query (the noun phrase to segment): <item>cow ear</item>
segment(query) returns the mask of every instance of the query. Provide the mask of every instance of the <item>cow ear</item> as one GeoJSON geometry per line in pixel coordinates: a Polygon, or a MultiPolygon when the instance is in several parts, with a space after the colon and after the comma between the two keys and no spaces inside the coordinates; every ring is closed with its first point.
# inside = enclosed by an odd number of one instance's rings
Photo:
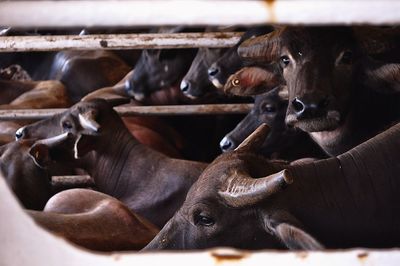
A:
{"type": "Polygon", "coordinates": [[[265,140],[270,130],[270,128],[267,124],[263,123],[238,146],[235,150],[235,151],[246,152],[256,152],[261,146],[265,140]]]}
{"type": "Polygon", "coordinates": [[[319,250],[324,248],[324,246],[312,236],[303,229],[303,227],[299,221],[287,212],[278,212],[270,216],[267,214],[263,215],[264,222],[264,226],[266,231],[272,233],[276,237],[288,248],[292,250],[319,250]]]}
{"type": "Polygon", "coordinates": [[[82,157],[94,149],[96,142],[96,141],[95,137],[89,135],[81,134],[77,136],[77,138],[74,145],[74,158],[77,159],[81,158],[82,157]]]}
{"type": "Polygon", "coordinates": [[[33,160],[36,165],[41,168],[45,168],[49,165],[51,161],[49,149],[47,145],[40,143],[36,144],[34,144],[29,150],[29,154],[30,156],[33,160]]]}
{"type": "Polygon", "coordinates": [[[366,79],[363,79],[366,86],[371,88],[378,92],[389,93],[395,93],[400,92],[400,64],[396,63],[386,63],[374,61],[375,62],[368,62],[368,66],[365,71],[366,79]]]}

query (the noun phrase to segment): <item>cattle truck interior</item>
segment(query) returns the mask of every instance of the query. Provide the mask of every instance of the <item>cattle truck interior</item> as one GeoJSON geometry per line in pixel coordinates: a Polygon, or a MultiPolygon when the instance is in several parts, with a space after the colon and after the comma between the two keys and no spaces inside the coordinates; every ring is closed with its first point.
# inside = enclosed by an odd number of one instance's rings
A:
{"type": "Polygon", "coordinates": [[[0,265],[178,265],[192,263],[202,265],[398,265],[400,261],[400,16],[400,2],[388,0],[377,1],[251,0],[118,0],[44,1],[36,0],[0,1],[0,265]]]}

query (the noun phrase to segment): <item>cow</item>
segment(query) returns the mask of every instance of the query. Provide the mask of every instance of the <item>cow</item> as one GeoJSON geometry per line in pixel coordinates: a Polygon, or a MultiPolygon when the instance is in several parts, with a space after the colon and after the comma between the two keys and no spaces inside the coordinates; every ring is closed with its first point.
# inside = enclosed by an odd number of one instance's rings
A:
{"type": "Polygon", "coordinates": [[[122,201],[130,209],[149,220],[157,226],[162,227],[173,214],[183,201],[187,191],[208,164],[198,162],[174,159],[164,155],[138,142],[130,133],[124,125],[119,116],[112,108],[112,104],[121,103],[117,101],[109,103],[103,99],[94,99],[89,101],[77,103],[68,110],[52,117],[21,128],[17,131],[16,136],[19,140],[26,138],[36,138],[41,139],[67,132],[73,135],[75,142],[66,154],[73,152],[75,158],[79,160],[75,163],[87,171],[94,180],[99,191],[112,196],[122,201]]]}
{"type": "Polygon", "coordinates": [[[51,182],[51,176],[61,174],[72,174],[68,167],[54,162],[53,159],[62,158],[58,156],[53,157],[59,147],[69,140],[66,133],[61,135],[50,138],[39,140],[23,140],[19,142],[12,142],[0,147],[0,171],[5,178],[6,182],[25,208],[36,210],[42,210],[48,200],[53,194],[51,182]]]}
{"type": "Polygon", "coordinates": [[[273,79],[288,88],[289,96],[289,102],[285,120],[288,126],[298,128],[308,133],[328,155],[338,155],[352,148],[385,129],[399,117],[399,105],[400,96],[395,93],[387,94],[386,90],[396,91],[396,78],[389,81],[383,79],[397,73],[395,65],[381,61],[376,61],[376,53],[389,52],[396,42],[398,34],[387,29],[372,31],[368,34],[359,34],[359,28],[343,27],[292,27],[288,26],[276,30],[269,34],[250,39],[242,43],[238,49],[239,56],[256,62],[275,66],[277,70],[268,72],[269,76],[265,75],[266,83],[273,79]],[[377,81],[365,85],[366,76],[377,81]],[[372,60],[379,63],[381,67],[369,64],[372,60]],[[374,87],[375,84],[390,86],[385,88],[374,87]],[[382,68],[387,70],[382,75],[382,68]],[[381,34],[371,34],[377,32],[381,34]]]}
{"type": "MultiPolygon", "coordinates": [[[[67,94],[66,89],[59,81],[43,81],[11,80],[0,80],[0,110],[15,109],[46,108],[61,108],[70,106],[69,98],[67,94]]],[[[28,123],[31,121],[23,120],[16,121],[0,121],[0,144],[4,144],[13,140],[17,129],[23,125],[28,123]]]]}
{"type": "MultiPolygon", "coordinates": [[[[171,87],[175,87],[179,88],[178,84],[189,68],[191,63],[194,58],[196,53],[196,49],[155,49],[153,50],[143,50],[141,55],[134,68],[135,70],[132,77],[128,81],[126,89],[128,95],[139,101],[143,101],[153,93],[159,90],[167,89],[171,87]]],[[[157,31],[160,33],[172,33],[181,32],[185,29],[181,27],[177,27],[173,28],[162,28],[157,31]]]]}
{"type": "Polygon", "coordinates": [[[125,205],[116,199],[105,194],[96,191],[85,189],[69,189],[61,192],[51,197],[42,211],[37,211],[27,210],[27,212],[34,220],[38,224],[47,230],[70,241],[75,244],[92,250],[101,251],[139,250],[152,240],[158,232],[160,230],[143,218],[129,210],[125,205]]]}
{"type": "Polygon", "coordinates": [[[36,81],[0,80],[0,109],[24,109],[31,108],[35,109],[44,108],[64,108],[70,106],[70,100],[65,87],[62,83],[56,80],[36,81]]]}
{"type": "Polygon", "coordinates": [[[208,78],[217,89],[222,89],[230,75],[234,73],[246,65],[246,62],[237,54],[237,50],[240,44],[246,40],[253,37],[266,34],[274,30],[270,27],[261,26],[248,29],[243,35],[239,41],[236,45],[230,48],[217,60],[211,64],[207,71],[208,73],[208,78]]]}
{"type": "Polygon", "coordinates": [[[47,79],[61,81],[66,87],[72,103],[76,103],[85,95],[97,89],[113,85],[122,79],[132,68],[112,52],[103,50],[99,50],[97,51],[61,51],[56,54],[50,68],[47,79]]]}
{"type": "Polygon", "coordinates": [[[25,69],[23,69],[20,65],[16,64],[14,64],[4,68],[0,69],[0,80],[12,80],[27,81],[31,81],[32,79],[25,69]]]}
{"type": "Polygon", "coordinates": [[[223,152],[231,151],[237,148],[240,143],[261,124],[265,123],[271,128],[270,132],[260,147],[259,152],[265,156],[276,159],[293,160],[305,157],[322,158],[326,156],[320,149],[310,138],[307,134],[299,130],[295,130],[288,128],[285,124],[285,116],[288,103],[287,99],[287,95],[285,87],[278,87],[266,93],[254,97],[254,107],[240,123],[221,140],[220,147],[223,152]]]}
{"type": "Polygon", "coordinates": [[[219,246],[227,246],[244,249],[272,248],[309,249],[362,247],[381,248],[398,246],[400,242],[400,230],[398,226],[400,219],[400,180],[398,176],[400,165],[398,161],[400,154],[400,123],[395,126],[339,156],[300,164],[288,165],[267,160],[254,153],[264,140],[268,128],[264,123],[234,151],[222,154],[209,165],[189,191],[182,206],[160,232],[145,249],[198,249],[219,246]]]}
{"type": "Polygon", "coordinates": [[[207,70],[211,65],[215,61],[222,56],[226,49],[199,48],[199,49],[188,71],[182,80],[180,84],[180,88],[184,95],[192,99],[203,97],[208,94],[215,94],[216,90],[211,82],[208,78],[207,70]]]}

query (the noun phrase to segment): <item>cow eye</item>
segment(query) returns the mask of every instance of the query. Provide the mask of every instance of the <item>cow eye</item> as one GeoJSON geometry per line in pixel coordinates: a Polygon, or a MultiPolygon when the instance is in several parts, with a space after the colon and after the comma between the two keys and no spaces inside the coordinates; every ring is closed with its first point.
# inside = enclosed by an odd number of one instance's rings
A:
{"type": "Polygon", "coordinates": [[[240,80],[236,78],[231,81],[231,82],[233,86],[239,86],[240,84],[240,80]]]}
{"type": "Polygon", "coordinates": [[[62,127],[65,129],[72,129],[73,127],[72,123],[69,121],[63,121],[62,123],[62,127]]]}
{"type": "Polygon", "coordinates": [[[351,64],[353,60],[353,55],[352,51],[344,51],[341,58],[340,62],[343,64],[351,64]]]}
{"type": "Polygon", "coordinates": [[[267,113],[271,113],[276,112],[276,108],[275,105],[271,104],[267,104],[269,103],[265,104],[262,107],[262,111],[267,113]]]}
{"type": "Polygon", "coordinates": [[[214,219],[210,217],[200,213],[196,214],[195,213],[194,220],[195,225],[207,226],[211,226],[215,224],[215,223],[214,219]]]}
{"type": "Polygon", "coordinates": [[[284,68],[288,66],[290,62],[290,60],[288,56],[282,56],[280,59],[280,64],[282,68],[284,68]]]}

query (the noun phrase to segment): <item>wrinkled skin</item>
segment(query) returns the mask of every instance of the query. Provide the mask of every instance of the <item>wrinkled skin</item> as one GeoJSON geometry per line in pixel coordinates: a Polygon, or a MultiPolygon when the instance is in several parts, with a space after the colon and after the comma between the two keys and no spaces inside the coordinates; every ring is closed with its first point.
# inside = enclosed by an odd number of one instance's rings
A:
{"type": "MultiPolygon", "coordinates": [[[[234,172],[241,161],[240,159],[235,159],[225,153],[222,158],[216,159],[203,173],[199,179],[190,189],[183,205],[157,236],[144,250],[159,249],[169,249],[173,250],[184,249],[202,249],[220,246],[227,246],[242,249],[257,249],[266,248],[275,249],[283,247],[281,243],[263,229],[262,222],[257,208],[249,208],[243,209],[231,208],[224,203],[217,195],[222,183],[226,181],[229,177],[229,173],[234,172]]],[[[281,168],[265,164],[264,160],[256,156],[252,156],[253,164],[258,169],[251,169],[257,174],[262,175],[270,173],[274,171],[278,171],[281,168]]]]}
{"type": "Polygon", "coordinates": [[[183,78],[180,85],[181,90],[184,94],[186,96],[192,99],[195,99],[203,96],[209,93],[215,93],[216,91],[213,85],[209,79],[207,71],[210,66],[214,62],[223,55],[226,49],[220,49],[200,48],[197,53],[191,65],[189,70],[183,78]]]}
{"type": "Polygon", "coordinates": [[[364,143],[337,157],[288,166],[284,164],[263,159],[253,153],[265,137],[265,133],[252,135],[243,142],[237,150],[221,155],[209,165],[189,191],[184,203],[174,216],[145,249],[198,249],[224,245],[232,247],[251,249],[285,247],[291,249],[303,249],[314,250],[324,248],[374,247],[379,248],[398,246],[400,237],[398,225],[400,221],[399,204],[400,195],[398,190],[400,183],[398,176],[400,169],[397,159],[400,155],[398,147],[400,143],[400,123],[364,143]]]}
{"type": "Polygon", "coordinates": [[[398,95],[384,95],[379,88],[366,87],[363,82],[365,74],[369,67],[367,54],[361,47],[361,41],[357,39],[352,28],[348,27],[287,27],[278,30],[268,35],[258,37],[244,42],[238,49],[238,53],[246,58],[276,64],[282,74],[282,78],[289,91],[289,105],[287,109],[286,122],[289,126],[298,128],[307,132],[329,155],[337,155],[346,151],[378,133],[384,129],[399,117],[398,105],[400,100],[398,95]]]}

